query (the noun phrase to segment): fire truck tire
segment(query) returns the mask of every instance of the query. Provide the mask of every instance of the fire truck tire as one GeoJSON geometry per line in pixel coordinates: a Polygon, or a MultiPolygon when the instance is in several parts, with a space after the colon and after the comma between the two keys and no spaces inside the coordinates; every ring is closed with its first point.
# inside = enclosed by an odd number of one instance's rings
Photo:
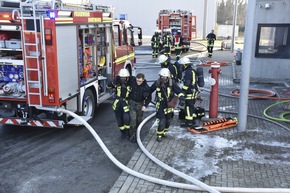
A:
{"type": "Polygon", "coordinates": [[[93,117],[95,112],[95,98],[93,93],[90,89],[86,89],[84,97],[82,106],[83,108],[83,115],[86,116],[93,117]]]}

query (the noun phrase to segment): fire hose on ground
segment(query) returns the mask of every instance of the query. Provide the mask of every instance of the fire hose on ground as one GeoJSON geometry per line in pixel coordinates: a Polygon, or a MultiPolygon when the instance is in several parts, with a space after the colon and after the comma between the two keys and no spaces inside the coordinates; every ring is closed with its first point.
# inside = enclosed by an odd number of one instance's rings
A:
{"type": "MultiPolygon", "coordinates": [[[[263,113],[266,118],[276,121],[280,121],[283,122],[290,123],[290,120],[284,117],[289,114],[290,114],[290,112],[288,111],[284,112],[279,115],[279,118],[268,115],[268,111],[272,108],[278,105],[290,102],[290,98],[286,98],[276,97],[276,93],[270,90],[254,89],[250,89],[249,92],[249,99],[259,99],[276,100],[280,100],[282,101],[271,105],[264,109],[263,113]],[[262,96],[253,94],[254,93],[263,94],[262,96]]],[[[235,89],[231,91],[231,95],[234,96],[238,96],[240,95],[240,91],[239,89],[235,89]]]]}
{"type": "MultiPolygon", "coordinates": [[[[176,188],[192,190],[206,190],[211,193],[218,193],[220,192],[211,187],[185,174],[182,175],[183,178],[190,182],[194,184],[198,184],[198,186],[194,185],[179,183],[174,182],[160,179],[143,174],[135,171],[127,167],[117,160],[111,153],[108,149],[95,131],[86,121],[76,114],[72,112],[62,108],[55,109],[42,107],[37,107],[40,109],[44,110],[55,111],[59,113],[64,113],[69,115],[75,118],[81,122],[90,132],[94,137],[102,149],[111,161],[118,167],[124,171],[134,176],[154,183],[163,185],[176,188]]],[[[155,114],[153,113],[148,119],[148,117],[143,121],[141,125],[143,126],[148,120],[152,118],[155,114]]],[[[139,139],[137,138],[137,140],[141,140],[139,139]]]]}
{"type": "MultiPolygon", "coordinates": [[[[102,149],[111,161],[118,167],[129,174],[142,179],[158,184],[176,188],[192,190],[206,190],[212,193],[225,192],[238,193],[236,192],[243,193],[290,193],[290,189],[284,189],[278,188],[274,189],[268,188],[245,188],[237,187],[239,188],[223,187],[215,187],[209,186],[183,173],[179,172],[176,173],[177,170],[173,169],[169,166],[163,163],[162,165],[169,171],[181,177],[194,184],[196,184],[199,186],[189,184],[181,183],[174,182],[160,179],[143,174],[135,171],[127,167],[117,160],[111,153],[108,149],[95,131],[86,121],[76,114],[72,112],[62,108],[52,109],[53,108],[38,107],[39,109],[46,110],[55,111],[59,113],[64,113],[69,115],[79,120],[89,131],[94,137],[102,149]]],[[[143,150],[145,149],[140,139],[140,131],[144,124],[156,115],[153,113],[145,119],[142,122],[139,126],[137,130],[137,141],[141,149],[143,150]]],[[[145,150],[146,154],[151,160],[151,158],[159,163],[162,162],[158,160],[153,158],[151,154],[147,155],[146,153],[149,151],[145,150]]],[[[270,120],[271,122],[279,125],[280,126],[285,128],[284,126],[276,122],[270,120]]],[[[260,117],[253,115],[252,116],[257,118],[264,119],[260,117]]],[[[235,113],[233,112],[222,112],[225,113],[235,113]]],[[[247,115],[250,116],[252,115],[247,115]]]]}

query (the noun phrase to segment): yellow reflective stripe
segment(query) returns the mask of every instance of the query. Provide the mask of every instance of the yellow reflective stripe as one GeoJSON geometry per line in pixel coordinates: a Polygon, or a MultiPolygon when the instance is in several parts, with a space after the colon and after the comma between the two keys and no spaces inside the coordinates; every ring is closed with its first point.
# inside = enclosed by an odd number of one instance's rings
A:
{"type": "Polygon", "coordinates": [[[119,129],[121,130],[125,130],[125,126],[120,126],[119,129]]]}
{"type": "Polygon", "coordinates": [[[174,108],[165,108],[164,110],[164,114],[168,114],[169,113],[174,112],[174,108]]]}
{"type": "Polygon", "coordinates": [[[157,96],[158,98],[162,98],[162,96],[160,90],[161,92],[160,88],[156,88],[157,96]]]}
{"type": "MultiPolygon", "coordinates": [[[[118,86],[116,90],[117,91],[116,94],[117,97],[121,97],[121,91],[122,87],[120,86],[118,86]]],[[[126,87],[127,91],[125,95],[125,98],[128,98],[131,91],[131,87],[129,86],[126,87]]]]}
{"type": "Polygon", "coordinates": [[[186,96],[185,100],[186,98],[186,100],[190,100],[194,98],[193,95],[189,95],[191,96],[186,96]]]}
{"type": "Polygon", "coordinates": [[[178,71],[176,66],[174,65],[176,76],[178,73],[178,71]]]}
{"type": "Polygon", "coordinates": [[[158,131],[158,129],[156,129],[156,134],[161,135],[165,132],[163,131],[158,131]]]}
{"type": "Polygon", "coordinates": [[[131,91],[131,87],[129,86],[127,86],[126,98],[128,98],[131,91]]]}
{"type": "Polygon", "coordinates": [[[128,129],[130,128],[130,125],[124,125],[125,128],[128,129]]]}
{"type": "Polygon", "coordinates": [[[187,90],[189,88],[187,86],[183,85],[182,89],[187,90]]]}
{"type": "Polygon", "coordinates": [[[123,108],[124,112],[129,112],[129,107],[128,106],[124,106],[123,108]]]}
{"type": "Polygon", "coordinates": [[[115,63],[118,65],[124,62],[129,59],[129,60],[134,59],[135,55],[135,53],[130,53],[129,55],[121,56],[123,57],[116,58],[115,63]]]}
{"type": "Polygon", "coordinates": [[[195,85],[196,81],[196,76],[194,75],[196,75],[194,71],[192,71],[192,85],[195,85]]]}
{"type": "Polygon", "coordinates": [[[119,85],[116,90],[117,91],[116,96],[120,97],[121,93],[121,87],[119,85]]]}
{"type": "Polygon", "coordinates": [[[179,93],[178,96],[179,97],[184,96],[184,94],[183,93],[179,93]]]}
{"type": "Polygon", "coordinates": [[[107,18],[103,17],[102,20],[105,21],[113,21],[113,18],[107,18]]]}
{"type": "Polygon", "coordinates": [[[113,106],[112,104],[114,111],[116,108],[116,106],[119,101],[120,100],[116,99],[113,104],[113,106]]]}
{"type": "Polygon", "coordinates": [[[193,117],[190,113],[189,107],[186,107],[186,114],[185,119],[188,120],[193,120],[193,117]]]}
{"type": "Polygon", "coordinates": [[[156,104],[156,109],[158,109],[160,105],[160,103],[158,101],[156,104]]]}

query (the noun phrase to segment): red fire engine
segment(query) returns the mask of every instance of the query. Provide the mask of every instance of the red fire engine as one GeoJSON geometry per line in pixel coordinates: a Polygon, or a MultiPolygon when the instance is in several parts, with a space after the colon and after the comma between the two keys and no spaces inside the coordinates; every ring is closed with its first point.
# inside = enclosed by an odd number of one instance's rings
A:
{"type": "MultiPolygon", "coordinates": [[[[115,77],[121,68],[127,68],[131,74],[135,74],[135,61],[133,31],[133,26],[127,21],[114,21],[110,6],[65,4],[60,1],[31,1],[27,0],[22,2],[2,1],[0,11],[0,124],[8,124],[17,125],[61,128],[68,124],[79,124],[75,119],[63,114],[58,114],[49,109],[64,108],[83,116],[85,120],[90,120],[93,116],[97,105],[109,99],[111,95],[106,88],[107,81],[115,77]]],[[[139,46],[142,42],[141,28],[138,28],[139,46]]]]}
{"type": "Polygon", "coordinates": [[[161,10],[158,15],[157,24],[158,29],[162,31],[163,32],[169,29],[170,29],[173,36],[177,33],[178,30],[180,30],[182,35],[184,39],[184,43],[183,48],[184,51],[188,51],[190,46],[190,42],[191,40],[196,38],[196,16],[193,16],[191,11],[185,10],[161,10]]]}

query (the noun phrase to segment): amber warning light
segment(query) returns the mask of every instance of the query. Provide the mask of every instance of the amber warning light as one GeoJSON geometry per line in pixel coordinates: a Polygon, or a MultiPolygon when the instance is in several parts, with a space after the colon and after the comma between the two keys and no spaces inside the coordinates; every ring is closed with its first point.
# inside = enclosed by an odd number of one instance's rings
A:
{"type": "Polygon", "coordinates": [[[54,88],[50,88],[49,87],[48,92],[49,103],[54,103],[55,101],[55,89],[54,88]]]}

